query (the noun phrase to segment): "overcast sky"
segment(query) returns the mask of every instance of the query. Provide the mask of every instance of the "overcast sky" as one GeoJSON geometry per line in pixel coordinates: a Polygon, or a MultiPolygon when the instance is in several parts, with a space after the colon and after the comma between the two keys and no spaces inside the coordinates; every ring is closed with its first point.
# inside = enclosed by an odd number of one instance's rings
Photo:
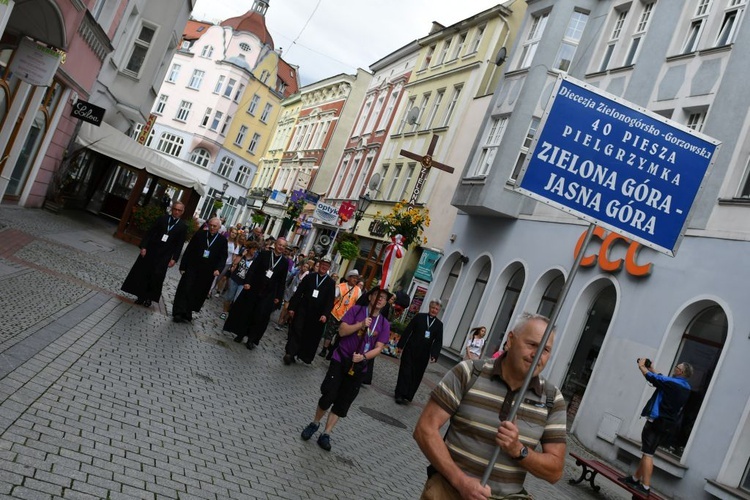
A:
{"type": "MultiPolygon", "coordinates": [[[[269,0],[266,24],[277,48],[282,47],[284,60],[299,67],[301,82],[305,85],[339,73],[353,74],[358,66],[367,70],[371,64],[410,42],[427,35],[433,20],[448,26],[505,1],[500,0],[269,0]]],[[[216,22],[245,13],[253,5],[253,0],[197,0],[193,13],[195,19],[216,22]]]]}

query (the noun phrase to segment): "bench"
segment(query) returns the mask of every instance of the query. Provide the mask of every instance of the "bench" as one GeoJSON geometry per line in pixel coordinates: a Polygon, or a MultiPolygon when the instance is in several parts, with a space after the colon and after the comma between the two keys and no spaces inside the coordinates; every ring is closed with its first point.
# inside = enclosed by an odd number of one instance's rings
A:
{"type": "Polygon", "coordinates": [[[590,459],[586,459],[571,452],[570,454],[576,461],[576,465],[582,467],[582,471],[579,479],[569,479],[569,484],[578,484],[585,480],[589,482],[594,491],[599,491],[601,487],[594,483],[597,473],[609,479],[632,494],[632,499],[664,500],[652,490],[648,496],[645,496],[628,485],[617,479],[625,475],[625,474],[600,461],[590,459]]]}

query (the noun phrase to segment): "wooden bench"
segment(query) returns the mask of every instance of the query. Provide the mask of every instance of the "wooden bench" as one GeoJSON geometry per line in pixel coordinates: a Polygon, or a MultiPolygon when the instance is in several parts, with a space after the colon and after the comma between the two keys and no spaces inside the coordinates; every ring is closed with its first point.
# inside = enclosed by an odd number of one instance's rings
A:
{"type": "Polygon", "coordinates": [[[600,491],[600,486],[594,483],[597,473],[609,479],[632,494],[632,499],[664,500],[662,497],[651,491],[649,495],[645,496],[625,483],[617,479],[626,475],[625,474],[600,461],[590,459],[586,459],[571,452],[570,454],[576,461],[576,465],[581,466],[582,468],[581,476],[577,479],[570,479],[569,484],[578,484],[585,480],[589,482],[594,491],[600,491]]]}

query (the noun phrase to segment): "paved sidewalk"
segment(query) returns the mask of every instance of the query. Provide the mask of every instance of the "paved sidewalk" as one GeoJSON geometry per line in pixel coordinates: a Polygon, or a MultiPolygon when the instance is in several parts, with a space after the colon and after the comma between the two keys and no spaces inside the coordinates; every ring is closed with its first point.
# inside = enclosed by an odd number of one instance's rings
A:
{"type": "MultiPolygon", "coordinates": [[[[191,324],[174,324],[167,314],[179,275],[176,267],[169,271],[161,304],[146,310],[118,290],[138,252],[136,247],[112,238],[115,224],[82,212],[55,213],[0,205],[0,494],[0,498],[64,499],[361,499],[418,498],[425,479],[426,461],[410,437],[424,401],[447,368],[441,364],[431,365],[412,406],[397,406],[391,397],[398,369],[397,360],[383,356],[376,361],[373,385],[362,389],[348,417],[340,422],[332,437],[331,453],[299,438],[300,430],[312,419],[326,365],[319,357],[310,365],[281,363],[285,333],[270,326],[258,349],[249,351],[221,333],[221,300],[212,298],[191,324]]],[[[599,494],[586,485],[570,486],[567,480],[580,474],[568,458],[563,480],[553,486],[530,477],[526,488],[539,499],[626,499],[625,491],[602,479],[599,494]]],[[[571,439],[568,450],[592,456],[571,439]]]]}

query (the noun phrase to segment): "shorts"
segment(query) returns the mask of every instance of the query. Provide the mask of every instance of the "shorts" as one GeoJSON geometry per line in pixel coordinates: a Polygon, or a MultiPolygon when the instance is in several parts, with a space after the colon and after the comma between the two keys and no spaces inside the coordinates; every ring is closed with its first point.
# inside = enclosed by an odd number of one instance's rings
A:
{"type": "Polygon", "coordinates": [[[224,300],[230,302],[234,302],[239,295],[243,289],[243,284],[235,281],[229,278],[224,294],[224,300]]]}
{"type": "Polygon", "coordinates": [[[358,395],[363,377],[363,373],[348,374],[349,368],[340,362],[332,359],[324,380],[321,385],[321,397],[318,402],[318,407],[325,410],[333,406],[331,412],[342,418],[346,417],[349,409],[354,400],[358,395]]]}
{"type": "Polygon", "coordinates": [[[670,434],[672,427],[672,423],[659,419],[651,421],[647,421],[643,428],[641,438],[642,443],[641,450],[644,455],[652,456],[664,438],[665,438],[670,434]]]}
{"type": "Polygon", "coordinates": [[[338,333],[341,321],[337,319],[332,315],[331,315],[326,323],[324,335],[324,339],[331,341],[338,333]]]}

